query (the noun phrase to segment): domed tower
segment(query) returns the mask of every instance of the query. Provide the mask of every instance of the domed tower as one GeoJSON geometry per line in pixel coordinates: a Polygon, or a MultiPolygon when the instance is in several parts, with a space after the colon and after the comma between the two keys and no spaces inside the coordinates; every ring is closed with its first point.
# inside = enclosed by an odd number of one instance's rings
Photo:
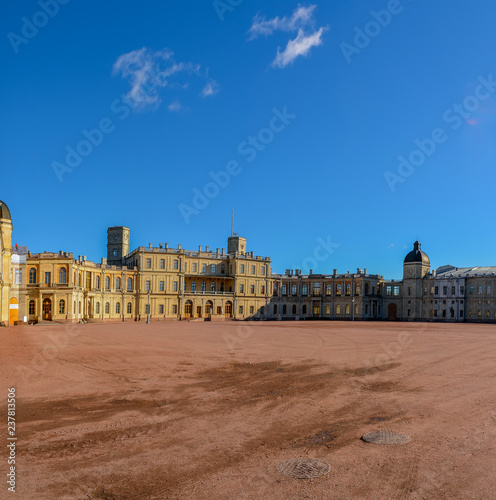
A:
{"type": "Polygon", "coordinates": [[[9,306],[10,300],[11,278],[12,239],[12,223],[10,211],[8,207],[4,202],[0,201],[0,323],[8,324],[9,320],[9,306]]]}
{"type": "Polygon", "coordinates": [[[421,250],[421,245],[419,241],[414,242],[414,247],[412,251],[408,253],[404,260],[404,270],[403,275],[404,279],[409,278],[422,278],[430,272],[430,262],[429,258],[426,253],[421,250]]]}
{"type": "Polygon", "coordinates": [[[411,252],[408,253],[404,260],[403,269],[403,318],[412,321],[422,319],[423,293],[423,279],[430,271],[430,260],[426,253],[422,251],[420,242],[416,241],[411,252]]]}

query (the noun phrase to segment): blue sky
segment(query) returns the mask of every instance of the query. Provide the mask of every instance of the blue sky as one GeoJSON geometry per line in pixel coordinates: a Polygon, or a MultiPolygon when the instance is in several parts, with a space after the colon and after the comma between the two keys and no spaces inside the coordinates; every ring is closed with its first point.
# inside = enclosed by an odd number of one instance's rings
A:
{"type": "Polygon", "coordinates": [[[49,0],[6,3],[0,24],[3,38],[0,54],[4,63],[0,160],[2,166],[0,198],[12,208],[15,243],[27,245],[32,252],[66,250],[98,261],[106,252],[106,227],[123,224],[131,228],[131,247],[163,242],[196,250],[197,246],[224,247],[230,232],[231,210],[235,210],[235,230],[248,239],[248,249],[272,257],[274,272],[296,267],[322,272],[345,271],[360,267],[395,279],[401,276],[403,258],[418,237],[434,266],[496,265],[495,238],[492,226],[496,153],[496,64],[494,60],[496,3],[480,0],[476,6],[460,1],[393,0],[314,2],[271,1],[150,1],[146,2],[49,0]],[[69,158],[68,151],[82,152],[69,158]]]}

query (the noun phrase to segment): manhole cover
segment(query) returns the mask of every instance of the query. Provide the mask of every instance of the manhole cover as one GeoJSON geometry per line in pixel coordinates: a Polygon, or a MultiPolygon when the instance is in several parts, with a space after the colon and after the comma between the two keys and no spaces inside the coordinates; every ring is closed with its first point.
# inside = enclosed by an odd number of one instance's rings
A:
{"type": "Polygon", "coordinates": [[[385,430],[377,431],[366,434],[362,437],[364,441],[375,444],[403,444],[411,440],[410,436],[403,434],[396,433],[385,430]]]}
{"type": "Polygon", "coordinates": [[[289,460],[278,465],[278,470],[287,476],[299,479],[307,479],[316,478],[327,474],[330,470],[330,465],[320,460],[308,458],[298,458],[289,460]]]}

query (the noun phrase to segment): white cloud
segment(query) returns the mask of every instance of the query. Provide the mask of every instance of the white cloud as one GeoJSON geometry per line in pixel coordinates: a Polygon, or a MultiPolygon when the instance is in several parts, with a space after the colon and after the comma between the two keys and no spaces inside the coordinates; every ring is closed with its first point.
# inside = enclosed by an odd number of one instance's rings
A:
{"type": "Polygon", "coordinates": [[[213,96],[219,92],[219,86],[217,82],[213,80],[210,80],[205,86],[202,91],[202,96],[205,97],[213,96]]]}
{"type": "Polygon", "coordinates": [[[305,7],[299,5],[290,18],[285,16],[282,18],[277,17],[268,20],[264,17],[257,15],[254,19],[253,24],[249,31],[251,41],[261,35],[267,36],[270,35],[275,31],[296,31],[298,29],[314,22],[313,16],[316,5],[305,7]]]}
{"type": "Polygon", "coordinates": [[[281,18],[277,17],[270,19],[257,15],[254,19],[253,23],[249,31],[249,40],[253,40],[263,35],[268,36],[272,34],[276,31],[291,32],[297,32],[296,38],[288,41],[286,48],[282,51],[278,48],[276,57],[272,63],[272,67],[276,67],[283,68],[294,62],[295,59],[301,56],[307,56],[313,47],[319,46],[323,44],[322,35],[328,29],[324,27],[316,29],[314,16],[316,5],[305,7],[299,5],[290,17],[285,16],[281,18]]]}
{"type": "Polygon", "coordinates": [[[178,112],[182,110],[183,108],[182,104],[177,100],[175,100],[168,105],[168,110],[171,112],[178,112]]]}
{"type": "MultiPolygon", "coordinates": [[[[131,88],[126,95],[127,100],[131,102],[135,108],[140,109],[150,106],[158,107],[162,101],[160,94],[162,90],[167,87],[174,89],[188,89],[189,82],[176,82],[178,75],[192,75],[207,81],[208,70],[203,70],[200,64],[177,62],[174,57],[174,53],[168,49],[153,51],[147,48],[143,48],[119,56],[113,66],[113,74],[128,80],[131,88]]],[[[172,104],[167,107],[172,111],[178,111],[174,105],[171,110],[172,104]]]]}
{"type": "Polygon", "coordinates": [[[307,36],[306,37],[302,29],[298,31],[298,36],[293,40],[289,41],[284,51],[280,53],[280,48],[278,48],[277,55],[272,64],[273,67],[283,68],[294,62],[295,59],[300,56],[307,56],[309,53],[312,47],[320,46],[322,43],[322,35],[326,28],[320,28],[319,30],[307,36]]]}

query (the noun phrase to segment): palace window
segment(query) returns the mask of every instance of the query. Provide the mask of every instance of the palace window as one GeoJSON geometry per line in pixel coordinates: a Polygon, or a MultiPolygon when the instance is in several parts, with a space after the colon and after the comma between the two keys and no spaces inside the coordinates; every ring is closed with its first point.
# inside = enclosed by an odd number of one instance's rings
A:
{"type": "Polygon", "coordinates": [[[196,273],[197,271],[197,263],[193,263],[192,266],[192,272],[196,273]]]}
{"type": "Polygon", "coordinates": [[[303,284],[302,289],[302,294],[303,296],[307,296],[308,292],[308,288],[307,284],[303,284]]]}
{"type": "Polygon", "coordinates": [[[351,293],[351,285],[350,283],[346,283],[346,294],[348,297],[351,293]]]}
{"type": "Polygon", "coordinates": [[[147,258],[146,261],[146,268],[151,268],[151,258],[147,258]]]}
{"type": "Polygon", "coordinates": [[[265,286],[263,285],[261,285],[261,294],[265,294],[265,286]]]}
{"type": "Polygon", "coordinates": [[[211,292],[215,292],[216,290],[216,286],[215,282],[212,281],[211,284],[211,292]]]}
{"type": "Polygon", "coordinates": [[[116,279],[116,290],[121,290],[121,279],[122,278],[118,277],[116,279]]]}
{"type": "Polygon", "coordinates": [[[243,310],[244,312],[243,306],[239,306],[239,314],[242,315],[243,315],[243,310]]]}
{"type": "Polygon", "coordinates": [[[255,285],[251,285],[250,290],[251,294],[255,294],[255,285]]]}
{"type": "Polygon", "coordinates": [[[288,314],[287,313],[287,307],[284,303],[282,311],[283,316],[284,315],[288,314]]]}
{"type": "Polygon", "coordinates": [[[400,294],[400,287],[398,286],[394,286],[394,296],[399,296],[400,294]]]}
{"type": "Polygon", "coordinates": [[[17,285],[21,285],[22,283],[22,270],[20,269],[16,269],[15,272],[15,284],[17,285]]]}
{"type": "Polygon", "coordinates": [[[196,282],[194,281],[192,281],[191,285],[191,289],[192,291],[196,291],[196,282]]]}
{"type": "Polygon", "coordinates": [[[179,268],[179,262],[176,258],[173,263],[173,268],[174,270],[178,270],[179,268]]]}
{"type": "Polygon", "coordinates": [[[130,301],[127,305],[127,313],[130,314],[132,313],[132,304],[130,301]]]}
{"type": "Polygon", "coordinates": [[[277,314],[277,306],[278,305],[274,304],[273,311],[274,314],[277,314]]]}
{"type": "Polygon", "coordinates": [[[109,314],[110,310],[110,304],[111,303],[107,302],[105,304],[105,313],[108,314],[109,314]]]}
{"type": "Polygon", "coordinates": [[[454,295],[456,294],[456,288],[457,287],[453,286],[451,288],[451,294],[454,295]]]}
{"type": "Polygon", "coordinates": [[[201,291],[204,292],[206,291],[206,283],[204,280],[201,285],[201,291]]]}
{"type": "Polygon", "coordinates": [[[178,307],[175,303],[173,306],[172,304],[172,312],[173,314],[177,314],[178,307]]]}
{"type": "Polygon", "coordinates": [[[327,283],[329,284],[326,284],[326,295],[329,296],[332,294],[332,288],[331,284],[327,283]]]}
{"type": "Polygon", "coordinates": [[[164,314],[164,305],[159,305],[159,314],[164,314]]]}
{"type": "Polygon", "coordinates": [[[246,265],[242,264],[240,266],[240,273],[242,273],[242,275],[245,271],[245,266],[246,265]]]}
{"type": "Polygon", "coordinates": [[[486,294],[489,295],[491,294],[491,286],[489,285],[487,285],[486,290],[486,294]]]}
{"type": "Polygon", "coordinates": [[[342,294],[342,284],[340,283],[339,282],[336,286],[336,294],[337,296],[341,296],[342,294]]]}
{"type": "Polygon", "coordinates": [[[202,272],[205,273],[207,272],[207,266],[208,265],[204,264],[202,266],[202,272]]]}
{"type": "Polygon", "coordinates": [[[49,286],[50,286],[51,282],[51,273],[49,272],[45,272],[45,284],[49,286]]]}
{"type": "Polygon", "coordinates": [[[446,296],[447,294],[447,286],[443,286],[443,295],[446,296]]]}
{"type": "Polygon", "coordinates": [[[261,269],[261,274],[264,275],[265,275],[265,266],[262,266],[261,269]]]}
{"type": "Polygon", "coordinates": [[[250,306],[250,314],[254,314],[254,306],[250,306]]]}
{"type": "Polygon", "coordinates": [[[133,289],[133,280],[132,278],[128,278],[127,281],[127,289],[128,291],[132,291],[133,289]]]}
{"type": "Polygon", "coordinates": [[[116,304],[116,314],[120,314],[120,304],[118,301],[116,304]]]}
{"type": "Polygon", "coordinates": [[[305,315],[306,315],[307,311],[307,307],[308,306],[304,305],[302,307],[302,314],[305,315]]]}
{"type": "Polygon", "coordinates": [[[251,274],[254,274],[252,275],[256,274],[255,267],[255,265],[252,265],[251,268],[251,274]]]}
{"type": "Polygon", "coordinates": [[[106,290],[110,290],[110,277],[106,277],[105,280],[105,288],[106,290]]]}
{"type": "Polygon", "coordinates": [[[29,303],[29,313],[30,315],[34,315],[35,313],[35,302],[34,300],[30,300],[29,303]]]}
{"type": "Polygon", "coordinates": [[[179,282],[175,281],[173,283],[173,291],[176,292],[178,291],[178,283],[179,282]]]}
{"type": "Polygon", "coordinates": [[[160,262],[160,269],[165,269],[165,259],[161,259],[160,262]]]}
{"type": "Polygon", "coordinates": [[[297,295],[297,286],[296,284],[292,284],[292,295],[295,296],[297,295]]]}
{"type": "Polygon", "coordinates": [[[240,293],[244,293],[244,284],[240,284],[240,293]]]}
{"type": "Polygon", "coordinates": [[[216,273],[216,265],[212,264],[211,267],[211,273],[214,274],[216,273]]]}
{"type": "Polygon", "coordinates": [[[165,289],[165,285],[164,281],[160,281],[159,284],[159,291],[163,292],[165,289]]]}
{"type": "Polygon", "coordinates": [[[29,272],[29,284],[36,284],[37,282],[37,273],[35,268],[31,268],[29,272]]]}
{"type": "Polygon", "coordinates": [[[147,292],[151,291],[151,281],[149,280],[147,280],[145,284],[145,287],[147,292]]]}
{"type": "Polygon", "coordinates": [[[478,294],[481,295],[482,293],[482,285],[479,285],[478,288],[478,294]]]}
{"type": "Polygon", "coordinates": [[[292,310],[293,315],[296,315],[297,311],[297,306],[295,305],[293,305],[292,310]]]}
{"type": "Polygon", "coordinates": [[[96,314],[99,314],[100,312],[100,304],[98,301],[96,304],[95,310],[96,314]]]}
{"type": "Polygon", "coordinates": [[[350,314],[350,307],[348,303],[345,307],[345,314],[348,315],[350,314]]]}
{"type": "Polygon", "coordinates": [[[282,286],[282,295],[285,296],[287,295],[287,286],[288,285],[284,284],[282,286]]]}
{"type": "Polygon", "coordinates": [[[64,301],[63,299],[59,301],[59,314],[65,314],[65,299],[64,301]]]}

